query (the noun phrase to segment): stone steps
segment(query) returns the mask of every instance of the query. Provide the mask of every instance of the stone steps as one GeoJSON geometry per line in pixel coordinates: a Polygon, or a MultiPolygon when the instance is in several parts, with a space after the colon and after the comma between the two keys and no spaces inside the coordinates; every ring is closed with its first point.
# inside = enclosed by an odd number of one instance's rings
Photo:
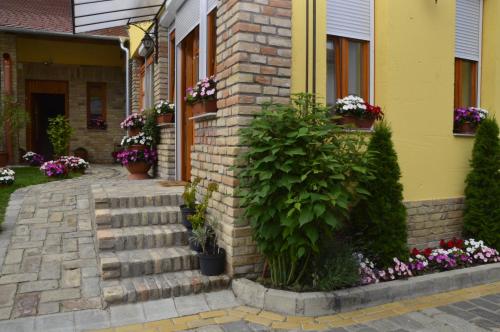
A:
{"type": "Polygon", "coordinates": [[[198,257],[196,252],[191,250],[188,246],[176,246],[178,247],[143,249],[129,250],[113,252],[109,251],[101,251],[99,255],[99,263],[101,271],[101,275],[104,280],[116,278],[138,277],[144,275],[157,274],[169,272],[198,269],[199,265],[198,257]]]}
{"type": "Polygon", "coordinates": [[[139,226],[154,225],[176,224],[181,222],[181,214],[178,206],[163,206],[159,207],[151,206],[146,207],[136,208],[101,209],[95,210],[95,223],[97,229],[115,228],[139,226]]]}
{"type": "Polygon", "coordinates": [[[229,287],[230,282],[230,278],[225,275],[211,277],[203,276],[198,270],[188,270],[186,271],[174,272],[114,280],[102,281],[103,299],[108,305],[112,304],[131,303],[157,299],[175,297],[217,290],[221,290],[229,287]]]}
{"type": "Polygon", "coordinates": [[[145,249],[178,246],[184,246],[188,244],[188,235],[185,227],[180,224],[170,224],[168,225],[153,225],[134,227],[100,229],[96,231],[97,246],[100,251],[111,250],[119,251],[121,250],[145,249]]]}
{"type": "Polygon", "coordinates": [[[95,209],[114,209],[133,208],[150,207],[154,206],[159,207],[163,207],[168,206],[177,207],[183,203],[181,192],[170,192],[158,194],[142,194],[140,191],[128,194],[124,193],[121,195],[116,194],[112,196],[105,196],[93,195],[94,199],[95,209]]]}

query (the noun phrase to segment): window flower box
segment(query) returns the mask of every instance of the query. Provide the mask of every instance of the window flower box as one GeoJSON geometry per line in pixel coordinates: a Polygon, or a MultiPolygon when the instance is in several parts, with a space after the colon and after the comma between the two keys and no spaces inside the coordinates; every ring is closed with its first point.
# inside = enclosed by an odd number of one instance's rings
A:
{"type": "Polygon", "coordinates": [[[133,113],[130,115],[120,124],[121,128],[127,130],[129,136],[135,136],[139,134],[141,130],[145,123],[145,119],[143,115],[139,113],[133,113]]]}
{"type": "Polygon", "coordinates": [[[168,123],[173,123],[174,121],[175,109],[175,105],[172,103],[168,103],[167,101],[161,100],[155,105],[155,111],[157,116],[156,118],[157,124],[168,123]]]}
{"type": "Polygon", "coordinates": [[[473,107],[469,107],[467,108],[459,108],[455,109],[454,114],[454,133],[463,134],[467,134],[471,135],[475,134],[476,130],[478,126],[488,115],[488,111],[484,109],[473,107]]]}
{"type": "Polygon", "coordinates": [[[195,87],[188,88],[186,92],[186,102],[192,106],[192,110],[193,116],[196,116],[207,113],[212,113],[217,112],[217,101],[216,96],[217,92],[216,87],[217,82],[215,76],[211,76],[205,78],[197,83],[195,87]]]}
{"type": "Polygon", "coordinates": [[[380,107],[365,102],[361,97],[352,95],[339,99],[338,99],[335,106],[335,114],[341,117],[337,121],[338,124],[348,126],[353,126],[360,129],[369,129],[372,127],[375,120],[382,120],[384,115],[380,107]]]}

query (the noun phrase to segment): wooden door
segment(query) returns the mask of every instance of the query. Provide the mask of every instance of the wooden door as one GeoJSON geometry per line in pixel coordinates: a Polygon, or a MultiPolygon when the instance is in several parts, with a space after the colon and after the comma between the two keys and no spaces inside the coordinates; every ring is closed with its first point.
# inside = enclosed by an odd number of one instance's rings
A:
{"type": "Polygon", "coordinates": [[[181,97],[182,106],[181,140],[182,164],[181,168],[183,181],[190,181],[191,175],[191,148],[194,142],[194,121],[189,119],[193,116],[192,107],[185,102],[186,90],[187,88],[195,86],[199,79],[199,29],[195,28],[182,42],[181,46],[182,50],[181,65],[181,84],[182,98],[181,97]]]}

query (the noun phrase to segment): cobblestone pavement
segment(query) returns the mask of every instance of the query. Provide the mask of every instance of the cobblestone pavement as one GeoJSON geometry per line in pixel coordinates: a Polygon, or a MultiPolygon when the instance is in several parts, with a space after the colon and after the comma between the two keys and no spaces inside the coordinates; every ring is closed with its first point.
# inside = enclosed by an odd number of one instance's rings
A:
{"type": "Polygon", "coordinates": [[[500,331],[500,282],[421,297],[329,316],[311,317],[286,316],[245,306],[235,306],[228,308],[235,300],[230,291],[201,295],[151,302],[141,307],[140,305],[112,308],[111,321],[106,328],[98,332],[140,332],[181,331],[212,332],[298,331],[346,331],[381,332],[392,331],[396,332],[413,331],[500,331]],[[194,315],[189,312],[200,312],[194,315]],[[161,320],[161,316],[169,318],[161,320]],[[117,322],[121,326],[115,327],[117,322]]]}
{"type": "Polygon", "coordinates": [[[0,238],[0,320],[92,308],[101,308],[100,288],[96,256],[92,235],[92,229],[89,204],[89,188],[91,183],[124,176],[121,169],[113,166],[93,166],[87,174],[78,178],[51,182],[21,189],[12,194],[0,238]]]}

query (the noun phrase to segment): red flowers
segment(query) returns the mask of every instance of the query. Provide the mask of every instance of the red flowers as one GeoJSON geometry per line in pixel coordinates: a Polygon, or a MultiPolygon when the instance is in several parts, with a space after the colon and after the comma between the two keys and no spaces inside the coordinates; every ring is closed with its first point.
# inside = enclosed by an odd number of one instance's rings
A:
{"type": "Polygon", "coordinates": [[[431,254],[433,249],[431,248],[426,248],[422,250],[416,249],[418,248],[413,248],[411,251],[411,255],[413,256],[422,255],[426,257],[427,257],[431,254]]]}
{"type": "Polygon", "coordinates": [[[381,109],[381,107],[373,105],[370,104],[365,102],[366,108],[366,112],[368,116],[369,117],[378,120],[382,119],[384,114],[381,109]]]}
{"type": "Polygon", "coordinates": [[[446,241],[443,239],[440,240],[440,248],[445,249],[450,249],[454,247],[461,249],[463,249],[463,241],[462,239],[458,239],[454,237],[454,238],[448,241],[446,241]]]}

